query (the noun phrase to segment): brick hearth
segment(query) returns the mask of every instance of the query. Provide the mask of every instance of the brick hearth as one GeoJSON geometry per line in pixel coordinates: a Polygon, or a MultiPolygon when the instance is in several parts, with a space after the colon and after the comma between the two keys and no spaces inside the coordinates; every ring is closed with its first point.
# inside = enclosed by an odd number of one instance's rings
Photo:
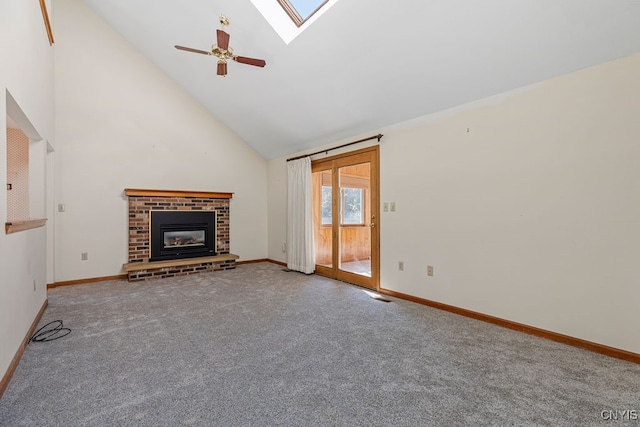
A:
{"type": "Polygon", "coordinates": [[[124,265],[124,269],[130,281],[135,281],[177,276],[210,271],[231,269],[235,268],[235,260],[239,257],[230,253],[229,208],[232,193],[131,189],[125,189],[125,193],[128,197],[129,213],[129,234],[128,263],[124,265]],[[149,262],[150,252],[150,210],[158,211],[163,210],[200,211],[216,210],[216,236],[215,249],[218,256],[167,261],[149,262]]]}

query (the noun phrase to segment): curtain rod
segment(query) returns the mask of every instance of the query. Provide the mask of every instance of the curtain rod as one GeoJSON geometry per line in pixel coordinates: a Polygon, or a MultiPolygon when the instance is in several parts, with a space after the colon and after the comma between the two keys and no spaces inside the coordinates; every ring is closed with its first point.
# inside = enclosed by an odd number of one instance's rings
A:
{"type": "Polygon", "coordinates": [[[287,162],[311,156],[322,153],[327,153],[330,151],[345,147],[374,139],[380,140],[383,136],[382,133],[374,136],[362,139],[334,147],[308,154],[306,154],[290,158],[286,160],[287,162]]]}

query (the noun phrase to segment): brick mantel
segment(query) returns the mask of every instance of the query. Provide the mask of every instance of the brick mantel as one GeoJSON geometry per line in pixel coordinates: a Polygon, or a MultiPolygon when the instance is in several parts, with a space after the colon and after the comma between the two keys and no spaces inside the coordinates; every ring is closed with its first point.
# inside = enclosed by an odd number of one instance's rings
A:
{"type": "Polygon", "coordinates": [[[231,269],[235,268],[235,260],[239,257],[230,253],[230,233],[229,226],[230,220],[229,203],[233,193],[193,191],[141,189],[134,189],[128,188],[124,191],[128,199],[129,225],[129,239],[128,262],[124,267],[130,281],[143,280],[218,270],[231,269]],[[149,262],[150,252],[150,233],[149,224],[151,211],[216,211],[215,250],[219,257],[194,258],[187,261],[177,260],[173,265],[171,261],[155,262],[149,262]]]}

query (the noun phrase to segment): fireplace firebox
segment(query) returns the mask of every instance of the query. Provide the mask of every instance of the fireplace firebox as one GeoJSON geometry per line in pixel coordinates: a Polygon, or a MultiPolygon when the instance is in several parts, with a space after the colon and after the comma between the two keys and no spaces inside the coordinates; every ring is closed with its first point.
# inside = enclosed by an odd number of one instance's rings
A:
{"type": "Polygon", "coordinates": [[[150,261],[156,261],[209,256],[216,256],[215,245],[216,211],[151,211],[150,220],[150,261]]]}

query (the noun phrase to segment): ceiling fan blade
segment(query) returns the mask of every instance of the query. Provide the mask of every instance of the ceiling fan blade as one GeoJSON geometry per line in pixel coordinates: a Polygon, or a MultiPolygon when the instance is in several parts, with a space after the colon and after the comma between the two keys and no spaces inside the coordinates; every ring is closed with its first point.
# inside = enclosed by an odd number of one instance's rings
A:
{"type": "Polygon", "coordinates": [[[237,62],[241,63],[260,67],[264,67],[266,64],[265,60],[259,59],[251,58],[240,56],[234,56],[233,59],[237,62]]]}
{"type": "Polygon", "coordinates": [[[211,55],[211,52],[206,51],[192,48],[176,45],[175,46],[176,50],[177,49],[195,53],[203,54],[207,55],[211,55]]]}
{"type": "Polygon", "coordinates": [[[227,72],[227,63],[225,62],[219,61],[217,65],[217,75],[226,76],[227,72]]]}
{"type": "Polygon", "coordinates": [[[230,35],[222,30],[217,30],[217,44],[220,49],[224,50],[228,50],[229,44],[230,35]]]}

